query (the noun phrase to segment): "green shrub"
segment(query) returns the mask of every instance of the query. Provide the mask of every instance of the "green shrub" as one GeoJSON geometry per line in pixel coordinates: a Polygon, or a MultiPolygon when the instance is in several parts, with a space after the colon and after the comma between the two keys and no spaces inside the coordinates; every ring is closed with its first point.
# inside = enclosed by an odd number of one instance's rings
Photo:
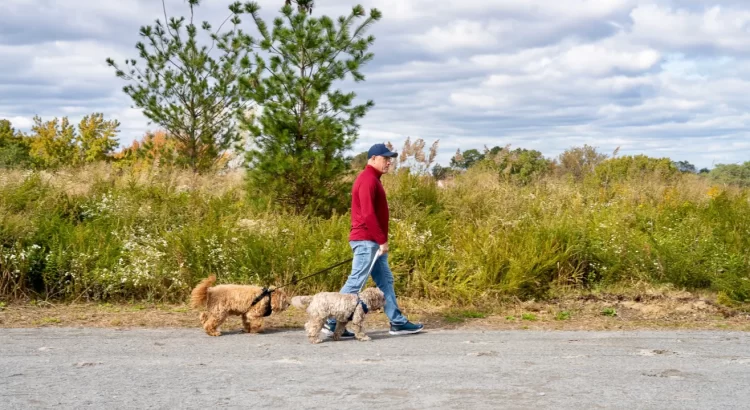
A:
{"type": "MultiPolygon", "coordinates": [[[[524,185],[498,179],[495,170],[474,166],[440,189],[431,177],[403,169],[383,177],[391,208],[389,257],[399,295],[472,305],[491,303],[501,297],[544,298],[563,288],[582,288],[643,282],[717,291],[735,301],[749,301],[750,202],[748,189],[711,186],[709,180],[695,175],[678,173],[668,180],[653,171],[638,179],[625,179],[606,188],[550,175],[524,185]]],[[[316,217],[272,212],[246,199],[241,175],[197,176],[176,171],[152,172],[141,175],[114,172],[111,165],[54,173],[7,171],[0,179],[0,296],[17,297],[37,295],[63,299],[94,300],[126,299],[185,301],[196,282],[215,273],[220,283],[284,284],[349,258],[349,214],[316,217]]],[[[351,267],[345,265],[290,287],[291,292],[304,293],[341,288],[351,267]]]]}
{"type": "Polygon", "coordinates": [[[635,156],[626,156],[608,159],[599,163],[594,169],[596,178],[599,183],[604,184],[628,180],[630,181],[656,178],[667,181],[675,177],[680,171],[669,158],[653,158],[643,155],[637,155],[635,156]]]}
{"type": "Polygon", "coordinates": [[[727,184],[733,184],[739,186],[750,187],[750,160],[741,164],[719,164],[709,172],[709,177],[715,182],[727,184]]]}

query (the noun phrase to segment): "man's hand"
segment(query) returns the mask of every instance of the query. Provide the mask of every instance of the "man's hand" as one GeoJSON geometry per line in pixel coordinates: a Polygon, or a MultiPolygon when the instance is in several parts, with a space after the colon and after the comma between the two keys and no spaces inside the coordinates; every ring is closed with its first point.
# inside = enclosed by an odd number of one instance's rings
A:
{"type": "Polygon", "coordinates": [[[381,255],[388,253],[389,249],[387,241],[386,243],[380,245],[380,248],[379,248],[381,255]]]}

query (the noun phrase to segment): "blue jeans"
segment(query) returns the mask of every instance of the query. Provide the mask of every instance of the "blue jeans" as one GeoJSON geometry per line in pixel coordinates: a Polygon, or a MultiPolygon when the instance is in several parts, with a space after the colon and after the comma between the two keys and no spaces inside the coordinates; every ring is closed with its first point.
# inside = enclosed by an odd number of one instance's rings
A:
{"type": "MultiPolygon", "coordinates": [[[[371,241],[350,241],[350,245],[353,251],[352,271],[339,293],[345,293],[354,294],[358,293],[367,280],[367,272],[379,247],[378,243],[371,241]]],[[[404,325],[408,320],[401,312],[397,304],[394,288],[394,278],[388,264],[388,253],[379,257],[373,268],[371,275],[376,285],[384,294],[385,300],[384,311],[392,325],[404,325]]],[[[330,318],[328,322],[332,329],[335,328],[336,321],[330,318]]]]}

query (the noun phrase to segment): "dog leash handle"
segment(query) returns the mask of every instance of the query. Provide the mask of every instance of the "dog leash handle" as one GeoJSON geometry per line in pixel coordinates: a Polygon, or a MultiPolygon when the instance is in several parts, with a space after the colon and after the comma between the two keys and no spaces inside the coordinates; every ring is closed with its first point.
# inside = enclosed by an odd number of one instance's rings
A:
{"type": "Polygon", "coordinates": [[[377,260],[382,254],[380,249],[378,249],[371,263],[369,268],[365,279],[360,289],[359,288],[359,292],[361,292],[370,276],[375,264],[377,260]]]}

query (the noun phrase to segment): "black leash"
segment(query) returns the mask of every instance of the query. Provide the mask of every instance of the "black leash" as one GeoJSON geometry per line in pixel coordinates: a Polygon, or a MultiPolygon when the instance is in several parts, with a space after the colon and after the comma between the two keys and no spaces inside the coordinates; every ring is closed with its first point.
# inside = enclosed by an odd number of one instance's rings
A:
{"type": "Polygon", "coordinates": [[[353,261],[353,257],[343,261],[310,275],[304,277],[299,279],[295,279],[290,282],[278,287],[275,288],[277,289],[282,288],[289,285],[298,283],[298,282],[320,274],[324,273],[349,262],[353,261]]]}
{"type": "MultiPolygon", "coordinates": [[[[348,259],[334,265],[312,274],[299,279],[295,279],[290,282],[283,285],[270,290],[268,288],[264,287],[259,295],[252,301],[251,307],[256,304],[266,296],[270,296],[272,292],[276,290],[298,282],[315,276],[329,271],[337,267],[352,261],[353,257],[348,259]]],[[[269,316],[271,313],[270,303],[269,303],[264,316],[269,316]]]]}

